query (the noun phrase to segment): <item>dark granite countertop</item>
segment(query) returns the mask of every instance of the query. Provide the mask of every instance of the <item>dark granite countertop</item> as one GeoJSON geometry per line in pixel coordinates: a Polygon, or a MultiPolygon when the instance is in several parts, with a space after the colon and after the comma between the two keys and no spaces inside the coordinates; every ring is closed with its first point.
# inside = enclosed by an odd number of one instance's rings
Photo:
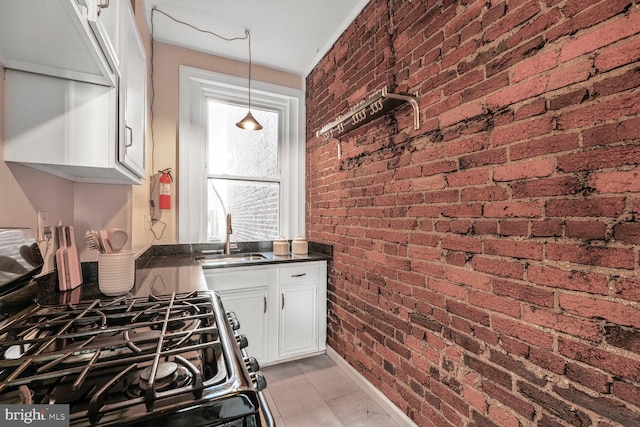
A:
{"type": "MultiPolygon", "coordinates": [[[[215,269],[298,262],[331,260],[331,246],[309,242],[309,254],[303,255],[275,256],[271,249],[271,242],[240,243],[235,253],[260,253],[265,259],[209,265],[197,261],[196,257],[221,249],[220,244],[192,244],[158,245],[152,246],[136,259],[135,283],[129,294],[133,297],[146,297],[150,295],[164,295],[174,293],[186,293],[197,290],[208,290],[203,269],[215,269]]],[[[83,275],[83,284],[74,290],[63,292],[58,291],[57,275],[55,271],[38,279],[38,303],[45,305],[52,305],[74,303],[81,301],[106,298],[100,291],[98,285],[97,262],[82,263],[83,275]]]]}

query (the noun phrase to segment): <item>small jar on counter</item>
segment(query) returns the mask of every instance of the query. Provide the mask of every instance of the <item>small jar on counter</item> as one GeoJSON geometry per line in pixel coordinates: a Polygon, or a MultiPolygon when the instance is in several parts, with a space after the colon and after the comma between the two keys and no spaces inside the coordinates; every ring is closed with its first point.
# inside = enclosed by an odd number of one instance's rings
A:
{"type": "Polygon", "coordinates": [[[289,255],[289,241],[283,236],[281,236],[277,238],[279,239],[274,240],[273,245],[273,251],[274,255],[279,256],[285,256],[289,255]]]}
{"type": "Polygon", "coordinates": [[[304,255],[308,254],[308,243],[304,236],[300,235],[298,235],[293,239],[292,244],[292,253],[296,255],[304,255]]]}

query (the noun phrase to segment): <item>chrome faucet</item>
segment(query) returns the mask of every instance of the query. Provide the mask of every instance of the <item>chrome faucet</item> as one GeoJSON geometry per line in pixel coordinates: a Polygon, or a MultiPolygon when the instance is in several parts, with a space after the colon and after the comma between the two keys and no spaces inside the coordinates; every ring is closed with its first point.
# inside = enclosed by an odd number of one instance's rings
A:
{"type": "Polygon", "coordinates": [[[226,230],[225,251],[225,255],[230,255],[231,251],[231,246],[230,237],[233,232],[232,229],[231,214],[227,214],[226,217],[226,230]]]}

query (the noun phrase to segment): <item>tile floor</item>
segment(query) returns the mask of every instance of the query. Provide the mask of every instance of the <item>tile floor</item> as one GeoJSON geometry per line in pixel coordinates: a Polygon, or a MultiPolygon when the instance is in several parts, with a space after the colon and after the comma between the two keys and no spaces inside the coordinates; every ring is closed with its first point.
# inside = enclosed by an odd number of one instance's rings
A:
{"type": "Polygon", "coordinates": [[[377,404],[326,355],[322,355],[266,367],[261,369],[267,380],[266,396],[270,405],[277,427],[393,427],[398,426],[377,404]]]}

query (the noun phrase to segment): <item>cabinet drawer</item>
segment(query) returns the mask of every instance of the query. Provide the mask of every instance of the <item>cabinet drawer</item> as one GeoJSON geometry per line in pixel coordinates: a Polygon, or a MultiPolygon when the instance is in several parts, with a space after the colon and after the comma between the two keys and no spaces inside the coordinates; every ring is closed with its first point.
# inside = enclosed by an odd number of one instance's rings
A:
{"type": "Polygon", "coordinates": [[[270,282],[270,272],[268,268],[254,268],[246,270],[239,270],[234,268],[227,271],[205,271],[205,277],[209,289],[216,291],[239,290],[249,288],[255,288],[263,286],[268,286],[270,282]]]}
{"type": "Polygon", "coordinates": [[[280,267],[279,272],[279,283],[283,284],[294,283],[301,283],[313,281],[313,282],[317,281],[318,275],[318,267],[317,263],[303,263],[288,267],[280,267]]]}

